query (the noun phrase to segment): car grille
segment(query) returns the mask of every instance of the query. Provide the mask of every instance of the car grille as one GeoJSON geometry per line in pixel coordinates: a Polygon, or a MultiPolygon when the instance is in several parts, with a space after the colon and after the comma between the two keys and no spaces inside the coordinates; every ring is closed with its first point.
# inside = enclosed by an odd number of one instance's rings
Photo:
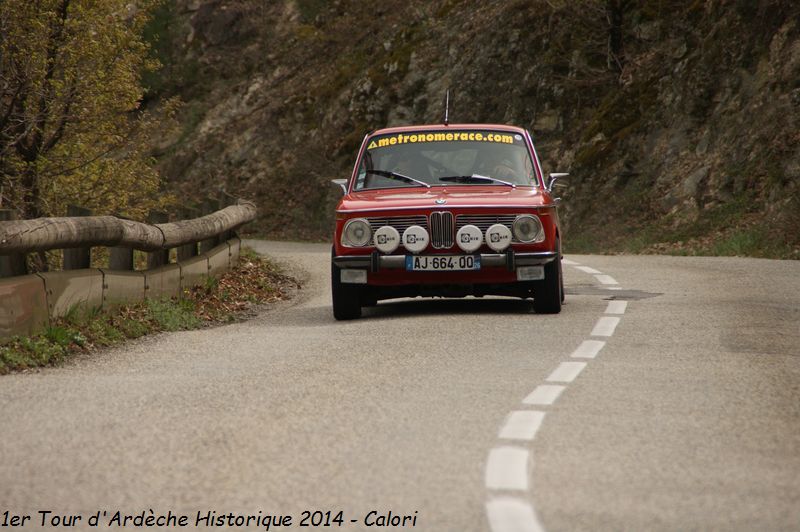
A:
{"type": "Polygon", "coordinates": [[[451,248],[454,243],[453,218],[453,213],[446,211],[439,211],[430,213],[430,221],[429,226],[431,242],[432,247],[436,249],[444,249],[451,248]]]}
{"type": "Polygon", "coordinates": [[[367,218],[373,233],[379,228],[383,226],[388,225],[396,229],[401,236],[407,228],[413,225],[417,225],[425,227],[427,221],[425,215],[416,215],[414,216],[403,216],[381,217],[373,217],[367,218]]]}
{"type": "MultiPolygon", "coordinates": [[[[513,232],[513,223],[518,215],[514,214],[506,215],[459,215],[456,219],[456,231],[466,225],[476,225],[484,234],[491,225],[499,223],[509,228],[513,232]]],[[[512,242],[518,242],[517,238],[512,238],[512,242]]]]}

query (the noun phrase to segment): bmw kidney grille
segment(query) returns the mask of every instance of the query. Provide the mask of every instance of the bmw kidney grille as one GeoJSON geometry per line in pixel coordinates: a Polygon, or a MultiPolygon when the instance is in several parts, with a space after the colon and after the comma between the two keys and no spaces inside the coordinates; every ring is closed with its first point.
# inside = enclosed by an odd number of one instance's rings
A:
{"type": "Polygon", "coordinates": [[[454,221],[452,212],[447,211],[439,211],[430,213],[429,224],[431,243],[432,247],[436,249],[447,249],[452,247],[454,243],[453,238],[454,221]]]}

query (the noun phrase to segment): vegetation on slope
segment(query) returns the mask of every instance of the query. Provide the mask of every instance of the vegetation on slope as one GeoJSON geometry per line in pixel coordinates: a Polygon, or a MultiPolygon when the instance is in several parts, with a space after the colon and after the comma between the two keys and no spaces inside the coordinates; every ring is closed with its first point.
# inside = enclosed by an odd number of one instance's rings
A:
{"type": "Polygon", "coordinates": [[[124,341],[159,332],[186,330],[234,321],[248,316],[260,306],[289,298],[293,289],[299,287],[298,282],[284,273],[271,262],[248,249],[243,249],[238,266],[216,279],[210,277],[205,285],[185,291],[181,298],[150,300],[134,304],[121,306],[108,313],[96,312],[87,314],[74,312],[48,327],[43,333],[29,337],[17,337],[0,347],[0,374],[60,363],[72,355],[118,344],[124,341]]]}

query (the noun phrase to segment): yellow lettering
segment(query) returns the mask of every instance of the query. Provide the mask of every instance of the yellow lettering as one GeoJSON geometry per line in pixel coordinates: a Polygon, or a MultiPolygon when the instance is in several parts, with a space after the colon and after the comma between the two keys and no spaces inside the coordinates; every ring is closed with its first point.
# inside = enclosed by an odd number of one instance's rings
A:
{"type": "Polygon", "coordinates": [[[386,137],[371,141],[367,149],[372,150],[372,149],[406,143],[436,142],[447,141],[467,141],[490,142],[512,144],[514,143],[514,136],[509,134],[491,133],[485,134],[481,132],[438,132],[436,133],[423,133],[407,135],[399,134],[393,137],[386,137]]]}

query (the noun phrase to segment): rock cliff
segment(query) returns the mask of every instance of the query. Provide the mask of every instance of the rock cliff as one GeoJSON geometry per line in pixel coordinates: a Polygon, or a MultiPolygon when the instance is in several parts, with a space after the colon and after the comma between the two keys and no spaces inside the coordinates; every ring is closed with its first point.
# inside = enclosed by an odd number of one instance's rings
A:
{"type": "Polygon", "coordinates": [[[255,229],[272,237],[329,238],[334,190],[327,180],[349,175],[359,143],[367,131],[388,125],[439,122],[445,88],[451,88],[455,98],[452,121],[512,123],[531,129],[546,171],[570,171],[569,188],[562,194],[568,251],[647,251],[800,257],[800,5],[792,0],[590,0],[579,2],[534,0],[472,2],[459,0],[358,2],[354,0],[227,0],[178,0],[163,7],[151,26],[158,39],[155,49],[166,67],[150,82],[149,105],[176,94],[184,100],[182,134],[162,139],[157,152],[162,173],[188,199],[198,190],[223,189],[257,199],[263,210],[255,229]]]}

